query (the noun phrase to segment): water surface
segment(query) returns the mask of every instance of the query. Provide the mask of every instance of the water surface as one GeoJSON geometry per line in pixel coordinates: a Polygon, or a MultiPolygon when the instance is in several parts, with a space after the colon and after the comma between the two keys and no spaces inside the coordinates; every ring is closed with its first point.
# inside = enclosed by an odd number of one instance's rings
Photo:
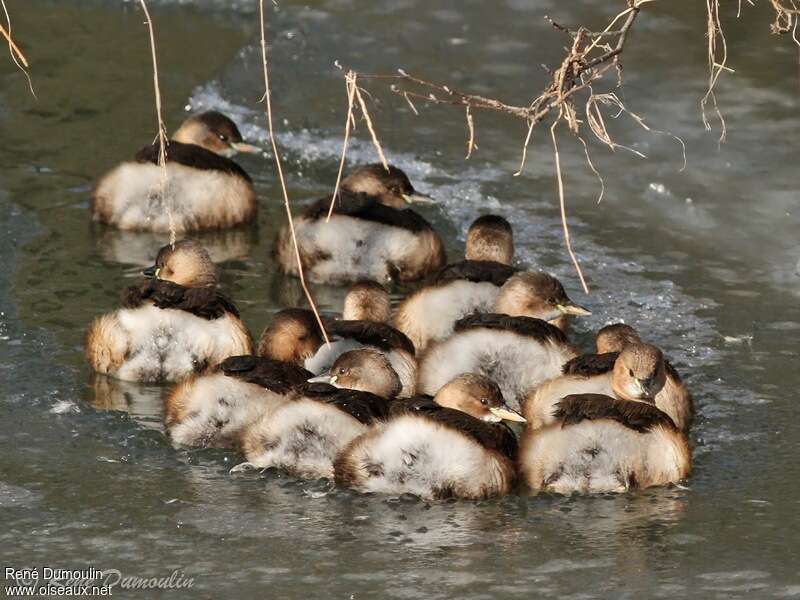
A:
{"type": "MultiPolygon", "coordinates": [[[[680,135],[688,145],[685,171],[679,146],[670,136],[645,133],[623,118],[613,123],[614,133],[649,159],[588,145],[607,190],[598,207],[598,181],[584,163],[582,145],[566,134],[561,137],[572,234],[593,293],[584,297],[563,249],[547,132],[537,131],[524,174],[514,177],[524,132],[522,124],[497,115],[476,114],[478,152],[465,163],[466,132],[461,111],[423,106],[420,117],[382,87],[373,85],[373,116],[389,159],[408,171],[415,184],[441,201],[424,213],[444,233],[452,258],[462,252],[464,227],[480,212],[499,212],[513,221],[521,263],[559,275],[574,298],[595,312],[575,332],[582,344],[604,323],[623,318],[663,348],[688,381],[700,411],[692,435],[696,465],[688,486],[615,496],[508,498],[476,503],[358,496],[320,482],[299,482],[276,473],[229,473],[241,458],[229,452],[172,450],[160,430],[160,387],[116,384],[91,376],[82,357],[82,336],[91,317],[116,306],[118,294],[165,239],[90,226],[87,197],[93,178],[152,139],[154,128],[149,50],[141,15],[131,2],[9,2],[16,33],[26,41],[39,101],[31,100],[20,72],[0,60],[0,400],[0,547],[4,565],[114,568],[139,576],[164,576],[176,568],[194,577],[195,597],[219,597],[235,590],[243,597],[656,597],[740,598],[800,596],[796,393],[800,315],[797,142],[800,137],[796,48],[768,34],[769,12],[745,7],[746,19],[729,25],[730,60],[738,72],[721,83],[719,99],[728,117],[728,141],[719,149],[716,132],[704,132],[698,110],[706,79],[703,4],[655,3],[644,12],[626,51],[624,101],[654,127],[680,135]]],[[[270,7],[275,106],[291,195],[299,203],[331,190],[341,149],[346,95],[336,61],[364,72],[390,72],[398,68],[524,105],[547,81],[539,63],[557,64],[564,41],[541,17],[601,27],[614,10],[588,2],[452,2],[323,0],[270,7]]],[[[216,107],[233,114],[247,136],[266,146],[254,2],[155,2],[165,114],[172,130],[189,110],[216,107]]],[[[200,237],[223,266],[223,283],[256,336],[276,309],[303,301],[298,285],[276,274],[269,246],[284,217],[270,156],[241,159],[255,181],[262,207],[256,227],[200,237]]],[[[376,160],[363,125],[352,142],[350,164],[376,160]]],[[[343,291],[322,287],[315,290],[325,311],[339,310],[343,291]]]]}

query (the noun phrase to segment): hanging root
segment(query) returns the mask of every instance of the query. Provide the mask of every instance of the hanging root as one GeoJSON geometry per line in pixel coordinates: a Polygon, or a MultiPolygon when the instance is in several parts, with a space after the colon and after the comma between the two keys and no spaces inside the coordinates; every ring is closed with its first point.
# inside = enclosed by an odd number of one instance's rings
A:
{"type": "Polygon", "coordinates": [[[300,255],[287,188],[283,172],[282,163],[274,134],[267,52],[264,7],[264,0],[259,0],[259,7],[261,42],[263,74],[265,92],[262,98],[266,105],[266,113],[269,135],[279,180],[281,186],[287,218],[291,233],[300,282],[307,299],[324,337],[326,344],[330,344],[328,336],[312,295],[307,285],[304,275],[304,271],[300,255]]]}
{"type": "Polygon", "coordinates": [[[775,20],[770,27],[773,34],[786,34],[791,32],[793,40],[800,47],[797,35],[798,23],[800,19],[800,2],[797,0],[769,0],[776,14],[775,20]]]}
{"type": "Polygon", "coordinates": [[[700,103],[702,119],[706,130],[710,132],[712,128],[707,115],[707,105],[710,101],[721,127],[719,143],[724,142],[726,137],[726,122],[717,102],[715,91],[718,80],[723,72],[733,72],[727,65],[727,42],[721,24],[719,16],[719,0],[706,0],[707,16],[707,47],[709,74],[707,90],[700,103]]]}
{"type": "Polygon", "coordinates": [[[37,99],[28,69],[29,63],[25,55],[14,41],[11,34],[11,19],[4,0],[0,0],[0,6],[2,7],[6,21],[6,28],[0,24],[0,33],[7,41],[11,58],[14,63],[23,73],[26,77],[29,89],[33,97],[37,99]]]}

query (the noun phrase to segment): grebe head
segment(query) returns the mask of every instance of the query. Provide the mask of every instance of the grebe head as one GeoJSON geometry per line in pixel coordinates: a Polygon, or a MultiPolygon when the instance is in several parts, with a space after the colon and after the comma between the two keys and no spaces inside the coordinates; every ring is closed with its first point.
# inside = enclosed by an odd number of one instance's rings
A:
{"type": "Polygon", "coordinates": [[[231,119],[218,111],[211,110],[195,114],[186,119],[171,138],[178,142],[197,145],[217,154],[230,157],[239,152],[256,153],[260,151],[259,147],[245,143],[237,126],[231,119]]]}

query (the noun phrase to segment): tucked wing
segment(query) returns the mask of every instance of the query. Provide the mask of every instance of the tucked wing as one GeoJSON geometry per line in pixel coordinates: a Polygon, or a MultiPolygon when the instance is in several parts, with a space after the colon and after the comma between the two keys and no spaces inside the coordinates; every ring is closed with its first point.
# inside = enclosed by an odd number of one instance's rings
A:
{"type": "Polygon", "coordinates": [[[483,261],[465,260],[445,266],[434,278],[434,282],[444,282],[454,280],[466,280],[477,283],[488,282],[498,287],[503,285],[517,270],[513,267],[492,261],[483,261]]]}
{"type": "Polygon", "coordinates": [[[617,352],[600,354],[586,354],[575,357],[563,365],[562,370],[564,375],[575,375],[587,377],[604,374],[612,370],[619,353],[617,352]]]}
{"type": "Polygon", "coordinates": [[[384,420],[388,417],[390,401],[371,393],[354,390],[342,389],[323,383],[307,383],[299,389],[303,396],[310,399],[335,406],[340,410],[352,416],[361,423],[368,425],[379,420],[384,420]]]}
{"type": "Polygon", "coordinates": [[[127,308],[136,308],[140,306],[146,301],[152,301],[157,308],[182,310],[208,320],[213,320],[221,317],[228,313],[238,317],[239,313],[234,304],[225,296],[213,288],[188,288],[169,281],[154,279],[149,279],[136,286],[127,287],[122,294],[122,304],[127,308]]]}
{"type": "Polygon", "coordinates": [[[222,362],[219,368],[226,376],[233,377],[248,383],[258,385],[278,394],[285,394],[296,388],[302,387],[313,374],[299,366],[293,364],[252,355],[231,356],[222,362]]]}
{"type": "MultiPolygon", "coordinates": [[[[334,214],[350,217],[416,232],[424,231],[432,229],[431,225],[420,215],[411,209],[396,209],[382,204],[377,198],[361,193],[354,194],[340,189],[334,208],[334,214]]],[[[303,217],[309,220],[318,220],[326,218],[330,207],[331,198],[327,197],[317,201],[303,212],[303,217]]]]}
{"type": "Polygon", "coordinates": [[[641,433],[646,433],[657,426],[663,426],[676,431],[676,426],[670,417],[655,406],[648,403],[615,399],[601,394],[576,394],[565,397],[556,404],[553,414],[561,423],[562,427],[588,420],[609,419],[616,421],[628,428],[641,433]]]}
{"type": "MultiPolygon", "coordinates": [[[[186,144],[170,140],[166,148],[166,161],[201,170],[215,170],[239,176],[249,182],[252,181],[249,175],[234,161],[194,144],[186,144]]],[[[139,150],[135,156],[135,160],[140,163],[149,163],[158,164],[159,150],[159,144],[152,144],[139,150]]]]}
{"type": "Polygon", "coordinates": [[[429,396],[418,396],[413,398],[393,400],[391,404],[391,416],[395,417],[404,414],[416,414],[439,424],[467,435],[486,448],[498,451],[512,459],[516,457],[518,447],[517,440],[513,432],[504,423],[490,423],[476,418],[464,412],[458,410],[440,406],[429,396]]]}
{"type": "Polygon", "coordinates": [[[148,299],[151,292],[150,284],[151,280],[144,280],[139,284],[127,287],[123,291],[121,295],[121,303],[124,308],[134,309],[140,307],[148,299]]]}
{"type": "Polygon", "coordinates": [[[457,321],[454,330],[457,332],[475,328],[482,328],[513,332],[524,336],[533,338],[541,342],[551,341],[563,344],[569,343],[566,336],[559,328],[540,319],[519,316],[513,317],[504,314],[488,313],[476,313],[467,316],[457,321]]]}
{"type": "Polygon", "coordinates": [[[239,313],[232,301],[216,290],[211,288],[186,288],[183,300],[178,308],[184,310],[202,318],[212,320],[224,316],[227,312],[238,318],[239,313]]]}
{"type": "Polygon", "coordinates": [[[362,320],[332,320],[325,324],[330,335],[345,338],[353,339],[362,344],[376,347],[384,351],[388,351],[396,349],[402,349],[414,356],[415,352],[414,345],[406,335],[386,323],[362,320]]]}

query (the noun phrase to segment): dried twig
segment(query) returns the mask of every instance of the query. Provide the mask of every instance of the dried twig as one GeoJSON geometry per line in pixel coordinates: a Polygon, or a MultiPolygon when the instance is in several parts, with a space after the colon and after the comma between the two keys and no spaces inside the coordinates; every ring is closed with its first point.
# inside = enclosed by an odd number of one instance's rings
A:
{"type": "Polygon", "coordinates": [[[353,113],[354,97],[357,84],[356,74],[350,70],[345,76],[346,87],[348,102],[348,107],[342,153],[333,194],[328,212],[326,221],[329,221],[332,215],[339,190],[342,177],[343,171],[352,123],[354,122],[353,113]]]}
{"type": "Polygon", "coordinates": [[[305,281],[304,272],[295,230],[287,188],[283,172],[282,164],[274,133],[269,78],[265,24],[264,0],[259,0],[259,9],[263,74],[265,89],[263,99],[266,105],[266,113],[269,135],[279,180],[283,195],[285,208],[291,233],[300,282],[312,310],[325,340],[326,344],[330,344],[328,336],[312,295],[305,281]]]}
{"type": "Polygon", "coordinates": [[[527,149],[531,140],[534,127],[535,123],[529,120],[528,124],[528,128],[524,143],[523,144],[521,159],[519,168],[512,176],[520,176],[523,171],[527,156],[527,149]]]}
{"type": "Polygon", "coordinates": [[[353,87],[355,91],[355,95],[358,101],[364,119],[366,123],[374,145],[384,168],[388,173],[389,169],[389,166],[376,133],[364,100],[362,96],[362,91],[356,83],[357,75],[353,72],[353,87]]]}
{"type": "Polygon", "coordinates": [[[467,151],[465,159],[469,159],[471,156],[474,149],[477,149],[477,145],[475,143],[475,136],[474,119],[471,113],[471,107],[467,106],[466,109],[466,118],[469,135],[467,142],[467,151]]]}
{"type": "Polygon", "coordinates": [[[176,233],[173,220],[171,203],[167,197],[168,174],[166,165],[168,137],[166,127],[163,119],[156,45],[153,23],[145,0],[139,0],[145,16],[149,33],[153,70],[153,79],[158,131],[157,138],[159,146],[158,164],[161,172],[160,185],[160,196],[166,208],[169,223],[170,237],[170,244],[174,245],[176,241],[176,233]]]}
{"type": "Polygon", "coordinates": [[[38,99],[35,93],[30,75],[28,71],[29,63],[25,55],[14,41],[11,34],[11,19],[4,0],[0,0],[1,5],[6,19],[6,25],[5,29],[0,23],[0,34],[6,38],[9,48],[9,53],[16,66],[23,72],[26,77],[31,94],[36,99],[38,99]]]}
{"type": "Polygon", "coordinates": [[[702,119],[706,130],[710,132],[711,126],[706,115],[706,104],[710,101],[720,123],[721,130],[719,143],[724,142],[726,135],[726,122],[716,100],[715,88],[722,73],[726,71],[732,72],[727,66],[727,45],[725,36],[720,23],[719,12],[719,0],[706,0],[707,12],[707,33],[709,76],[707,90],[700,103],[702,119]]]}
{"type": "Polygon", "coordinates": [[[583,146],[587,162],[590,168],[597,178],[601,186],[597,201],[597,204],[600,204],[604,196],[605,190],[605,185],[604,180],[600,173],[595,167],[590,157],[588,146],[582,136],[578,136],[579,140],[583,146]]]}
{"type": "Polygon", "coordinates": [[[800,45],[796,36],[797,23],[800,18],[800,5],[794,0],[788,0],[791,6],[784,5],[784,0],[769,0],[776,14],[775,20],[771,26],[771,31],[776,34],[784,34],[792,32],[793,40],[800,45]]]}
{"type": "Polygon", "coordinates": [[[557,126],[561,119],[559,114],[559,118],[554,121],[550,129],[551,138],[553,146],[559,201],[564,239],[567,250],[575,268],[585,293],[589,294],[589,289],[584,277],[578,260],[572,248],[567,220],[565,203],[563,179],[561,170],[560,161],[555,131],[557,126]]]}

